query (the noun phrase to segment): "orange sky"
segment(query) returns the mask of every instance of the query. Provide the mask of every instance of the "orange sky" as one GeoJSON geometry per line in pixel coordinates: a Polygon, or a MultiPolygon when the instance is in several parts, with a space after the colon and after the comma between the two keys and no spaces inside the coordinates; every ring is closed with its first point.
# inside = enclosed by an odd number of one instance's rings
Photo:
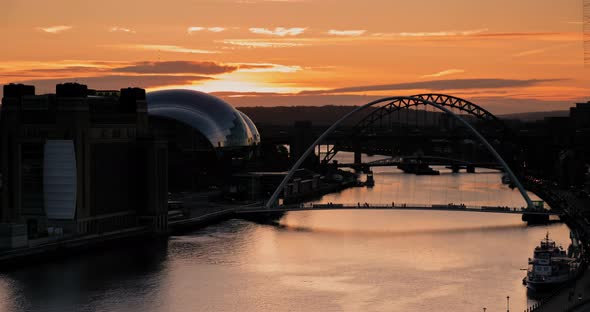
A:
{"type": "Polygon", "coordinates": [[[112,0],[90,1],[68,0],[3,0],[0,15],[0,33],[3,43],[0,49],[0,83],[23,82],[36,84],[38,93],[52,92],[57,82],[78,81],[98,89],[138,86],[153,89],[180,87],[216,93],[235,105],[358,105],[378,97],[429,92],[448,93],[469,99],[496,113],[566,109],[577,101],[590,101],[590,64],[583,68],[582,0],[504,0],[486,1],[460,0],[363,0],[200,0],[134,1],[112,0]]]}

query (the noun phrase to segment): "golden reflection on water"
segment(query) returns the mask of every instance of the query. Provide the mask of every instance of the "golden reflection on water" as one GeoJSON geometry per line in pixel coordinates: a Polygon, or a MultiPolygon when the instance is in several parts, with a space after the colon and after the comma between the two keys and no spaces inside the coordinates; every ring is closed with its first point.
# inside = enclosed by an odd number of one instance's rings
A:
{"type": "MultiPolygon", "coordinates": [[[[533,248],[549,228],[556,241],[568,243],[568,229],[561,224],[544,227],[528,227],[520,220],[520,216],[462,212],[394,211],[370,210],[356,211],[335,211],[290,212],[281,221],[281,225],[273,229],[265,227],[256,231],[258,235],[269,238],[258,240],[248,251],[248,259],[255,259],[255,264],[250,266],[250,271],[270,273],[279,277],[275,287],[309,292],[311,298],[320,302],[328,301],[336,304],[332,311],[461,311],[476,310],[485,306],[494,311],[504,307],[503,297],[510,294],[514,310],[527,308],[526,291],[521,282],[524,274],[520,269],[526,267],[533,248]]],[[[314,309],[311,301],[303,304],[306,309],[314,309]]]]}
{"type": "MultiPolygon", "coordinates": [[[[278,288],[284,287],[312,292],[321,299],[323,295],[336,305],[335,311],[418,311],[422,310],[453,311],[479,310],[486,305],[490,310],[498,310],[505,306],[504,296],[511,295],[513,310],[524,309],[530,304],[521,281],[531,252],[548,228],[556,240],[564,244],[568,242],[568,230],[563,224],[546,227],[527,227],[520,219],[521,215],[510,215],[464,212],[426,211],[396,211],[364,209],[350,210],[291,212],[281,219],[280,225],[271,232],[272,239],[258,241],[248,255],[258,260],[251,270],[280,275],[278,288]]],[[[336,194],[329,194],[314,202],[321,203],[404,203],[431,204],[464,203],[468,205],[520,206],[525,204],[519,193],[500,183],[501,173],[488,170],[475,174],[453,174],[444,169],[440,176],[417,176],[404,174],[393,168],[376,168],[374,172],[377,185],[372,188],[351,188],[336,194]]],[[[265,229],[259,229],[259,235],[268,235],[265,229]]]]}
{"type": "MultiPolygon", "coordinates": [[[[51,262],[0,275],[0,311],[157,311],[394,311],[481,311],[484,306],[490,311],[505,311],[507,294],[511,297],[511,311],[523,311],[530,305],[522,281],[527,260],[547,230],[553,239],[565,246],[569,241],[569,231],[564,224],[529,227],[522,223],[519,215],[433,211],[342,210],[297,212],[287,213],[278,226],[262,225],[240,220],[232,220],[157,244],[151,240],[140,246],[135,245],[67,260],[51,262]]],[[[501,184],[499,173],[463,174],[443,174],[437,177],[420,177],[402,174],[392,169],[375,169],[376,186],[372,189],[355,188],[322,197],[321,202],[443,203],[519,205],[522,201],[518,193],[501,184]]]]}

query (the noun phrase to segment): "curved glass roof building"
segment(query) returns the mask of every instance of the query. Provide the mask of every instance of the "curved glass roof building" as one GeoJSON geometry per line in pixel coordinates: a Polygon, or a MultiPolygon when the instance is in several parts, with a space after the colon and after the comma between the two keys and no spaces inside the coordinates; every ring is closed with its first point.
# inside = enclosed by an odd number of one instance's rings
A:
{"type": "Polygon", "coordinates": [[[220,98],[198,91],[179,89],[155,91],[147,93],[148,115],[178,121],[195,129],[205,136],[214,148],[225,148],[253,146],[260,143],[260,135],[256,127],[250,118],[220,98]]]}

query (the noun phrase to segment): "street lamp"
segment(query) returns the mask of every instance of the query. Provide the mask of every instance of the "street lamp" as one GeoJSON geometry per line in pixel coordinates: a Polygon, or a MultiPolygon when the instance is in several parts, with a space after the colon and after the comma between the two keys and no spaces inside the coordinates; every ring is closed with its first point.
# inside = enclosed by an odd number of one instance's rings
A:
{"type": "Polygon", "coordinates": [[[510,312],[509,303],[510,296],[509,298],[509,296],[505,297],[507,298],[507,312],[510,312]]]}

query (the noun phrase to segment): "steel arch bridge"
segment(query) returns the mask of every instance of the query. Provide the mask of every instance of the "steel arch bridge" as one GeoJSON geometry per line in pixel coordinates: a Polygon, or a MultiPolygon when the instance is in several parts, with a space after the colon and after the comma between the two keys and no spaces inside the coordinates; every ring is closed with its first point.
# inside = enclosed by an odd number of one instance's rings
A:
{"type": "MultiPolygon", "coordinates": [[[[492,123],[502,131],[507,131],[506,125],[501,120],[485,109],[471,102],[464,99],[449,95],[432,93],[434,94],[421,94],[409,96],[410,99],[395,99],[390,101],[384,105],[379,107],[359,121],[353,128],[351,132],[351,136],[359,136],[365,133],[378,122],[382,122],[385,117],[401,110],[422,105],[429,106],[422,101],[431,102],[450,109],[456,109],[476,118],[480,120],[492,123]]],[[[335,144],[330,147],[323,158],[323,162],[326,163],[332,160],[338,152],[338,148],[335,144]]]]}
{"type": "Polygon", "coordinates": [[[325,138],[329,135],[342,123],[356,113],[378,104],[386,103],[389,108],[397,107],[397,109],[421,105],[431,106],[451,116],[466,127],[488,150],[493,155],[516,186],[527,204],[527,208],[532,209],[536,209],[534,205],[523,186],[504,160],[494,148],[475,128],[459,115],[449,109],[461,102],[464,111],[469,107],[473,109],[479,108],[478,112],[482,114],[481,116],[494,116],[482,108],[466,101],[451,101],[454,105],[444,99],[454,98],[447,96],[439,96],[433,95],[433,99],[438,100],[443,100],[443,103],[439,103],[428,100],[428,95],[421,96],[402,96],[388,97],[376,100],[356,108],[338,120],[316,139],[300,157],[289,171],[266,203],[264,207],[269,210],[274,206],[278,200],[279,195],[283,190],[285,186],[291,179],[297,169],[299,169],[305,160],[325,138]]]}

